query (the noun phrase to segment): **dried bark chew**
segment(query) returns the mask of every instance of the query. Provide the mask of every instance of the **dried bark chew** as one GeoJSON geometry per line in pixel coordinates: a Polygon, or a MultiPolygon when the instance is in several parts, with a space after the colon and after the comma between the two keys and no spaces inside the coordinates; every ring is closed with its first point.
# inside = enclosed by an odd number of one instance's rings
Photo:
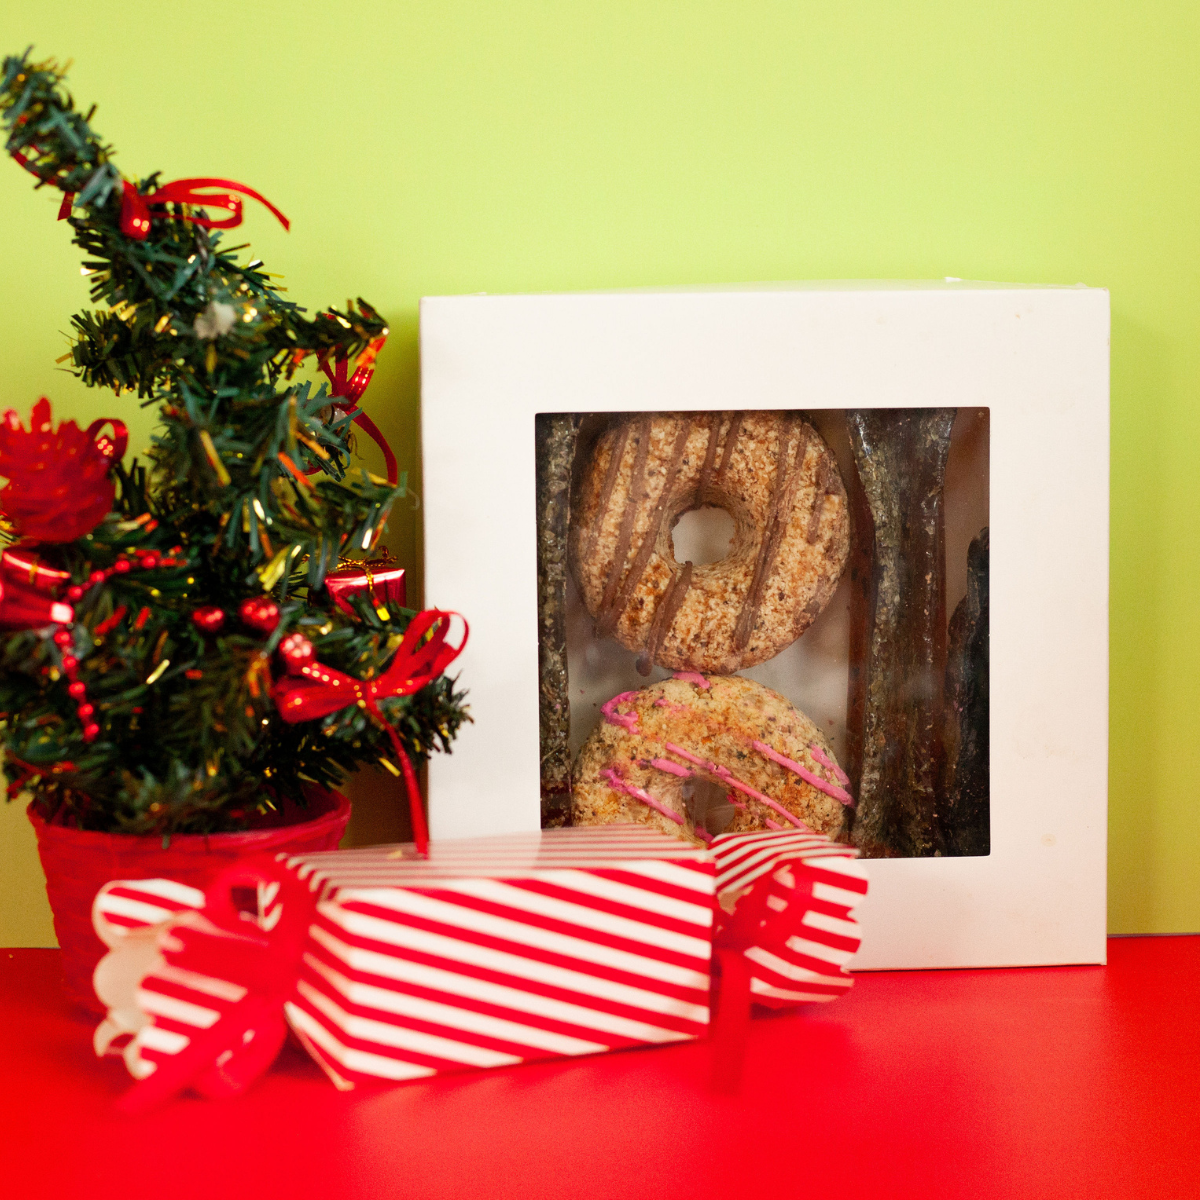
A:
{"type": "Polygon", "coordinates": [[[969,544],[967,592],[950,621],[947,669],[946,705],[947,759],[945,797],[942,824],[947,854],[960,856],[987,855],[990,851],[989,608],[989,532],[986,528],[969,544]]]}
{"type": "Polygon", "coordinates": [[[566,638],[566,594],[571,478],[580,418],[570,414],[539,414],[535,420],[538,621],[539,664],[539,712],[542,824],[544,828],[569,824],[571,787],[570,716],[566,638]]]}
{"type": "Polygon", "coordinates": [[[942,762],[942,702],[946,657],[943,481],[955,409],[853,410],[846,415],[852,448],[873,523],[872,562],[867,618],[862,758],[853,840],[869,856],[926,857],[942,851],[939,809],[942,762]]]}
{"type": "Polygon", "coordinates": [[[874,523],[852,454],[845,475],[850,519],[850,552],[848,565],[849,587],[849,627],[845,769],[850,781],[848,788],[856,796],[860,793],[866,701],[866,667],[870,614],[870,584],[873,559],[874,523]]]}

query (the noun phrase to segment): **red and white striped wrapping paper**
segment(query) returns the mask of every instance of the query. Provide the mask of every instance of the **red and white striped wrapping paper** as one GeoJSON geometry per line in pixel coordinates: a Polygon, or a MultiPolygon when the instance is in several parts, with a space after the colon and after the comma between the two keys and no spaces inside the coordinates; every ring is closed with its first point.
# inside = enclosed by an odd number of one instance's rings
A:
{"type": "Polygon", "coordinates": [[[736,912],[735,900],[750,887],[767,888],[766,905],[777,917],[787,913],[791,933],[771,940],[771,946],[753,945],[742,952],[751,965],[751,995],[756,1002],[774,1006],[833,1000],[854,983],[846,968],[861,943],[861,931],[851,912],[867,893],[867,872],[854,849],[807,831],[786,830],[777,832],[719,835],[709,846],[717,871],[716,887],[724,910],[736,912]]]}
{"type": "Polygon", "coordinates": [[[702,1037],[708,1029],[714,863],[706,852],[644,828],[603,826],[433,844],[427,861],[417,858],[411,848],[376,848],[309,855],[288,860],[317,896],[317,912],[289,1020],[340,1087],[370,1077],[401,1080],[469,1067],[487,1067],[702,1037]]]}
{"type": "MultiPolygon", "coordinates": [[[[258,913],[221,924],[205,913],[203,893],[165,880],[109,883],[95,898],[94,924],[112,951],[96,971],[97,992],[111,1009],[96,1036],[97,1053],[122,1052],[133,1076],[143,1080],[213,1028],[248,996],[246,988],[216,973],[199,973],[180,939],[219,948],[206,962],[223,963],[221,946],[271,954],[284,906],[298,903],[303,944],[294,988],[283,1007],[289,1024],[338,1087],[664,1043],[706,1035],[710,1021],[710,967],[716,914],[730,929],[751,887],[758,907],[743,905],[741,930],[759,941],[742,951],[750,965],[752,998],[767,1004],[825,1001],[842,994],[852,981],[845,968],[860,941],[851,911],[867,890],[854,850],[797,830],[716,837],[709,848],[694,848],[642,826],[600,826],[433,844],[426,860],[410,846],[326,852],[277,860],[276,881],[259,884],[258,913]]],[[[254,1076],[256,1055],[269,1062],[283,1030],[261,1024],[230,1054],[220,1055],[205,1094],[227,1094],[254,1076]]]]}

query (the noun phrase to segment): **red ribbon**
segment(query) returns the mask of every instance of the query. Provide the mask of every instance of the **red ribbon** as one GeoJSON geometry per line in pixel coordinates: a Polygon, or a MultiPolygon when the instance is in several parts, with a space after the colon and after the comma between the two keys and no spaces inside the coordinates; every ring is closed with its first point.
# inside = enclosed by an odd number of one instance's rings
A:
{"type": "Polygon", "coordinates": [[[353,375],[349,375],[348,361],[345,356],[336,357],[332,369],[327,357],[319,357],[318,362],[331,384],[331,396],[344,399],[346,403],[334,403],[334,407],[344,413],[351,414],[353,422],[362,428],[379,446],[384,456],[388,482],[394,486],[398,481],[398,468],[396,459],[386,439],[370,417],[356,408],[374,374],[374,360],[386,340],[386,335],[372,340],[357,361],[353,375]]]}
{"type": "Polygon", "coordinates": [[[428,834],[413,766],[395,729],[387,722],[378,705],[378,700],[413,694],[438,678],[465,646],[468,633],[465,620],[462,640],[455,646],[446,642],[453,613],[429,609],[414,616],[388,669],[377,679],[362,681],[318,662],[302,666],[298,675],[282,678],[275,684],[272,695],[282,719],[292,723],[317,719],[356,704],[364,708],[387,732],[403,773],[413,826],[413,840],[422,858],[428,854],[428,834]]]}
{"type": "Polygon", "coordinates": [[[227,209],[230,216],[217,220],[200,216],[186,215],[181,218],[205,228],[227,229],[240,225],[243,219],[243,195],[262,203],[280,222],[286,230],[290,230],[290,222],[274,205],[259,193],[243,184],[220,178],[187,178],[160,185],[151,193],[142,195],[129,180],[124,181],[120,227],[124,234],[138,240],[145,240],[149,234],[151,217],[163,214],[151,214],[150,207],[173,203],[198,207],[227,209]]]}
{"type": "Polygon", "coordinates": [[[4,758],[6,765],[16,768],[18,772],[18,777],[7,784],[6,795],[11,800],[15,800],[21,792],[25,790],[31,781],[45,777],[65,774],[75,770],[75,764],[69,760],[59,760],[50,765],[31,764],[15,756],[10,750],[6,750],[4,758]]]}
{"type": "Polygon", "coordinates": [[[776,877],[777,868],[752,884],[736,901],[732,914],[717,905],[713,944],[715,963],[720,980],[719,999],[713,1021],[714,1053],[712,1063],[712,1081],[715,1090],[726,1093],[736,1092],[740,1083],[751,1012],[753,967],[745,952],[755,947],[785,959],[789,938],[805,935],[804,919],[812,899],[812,883],[801,870],[795,873],[792,886],[784,887],[776,877]]]}
{"type": "Polygon", "coordinates": [[[86,432],[86,437],[94,442],[97,450],[104,459],[111,463],[116,463],[122,460],[127,449],[128,437],[128,427],[117,418],[99,418],[91,423],[86,432]],[[113,434],[112,438],[100,432],[105,425],[112,425],[113,434]]]}
{"type": "Polygon", "coordinates": [[[4,550],[0,558],[0,578],[5,583],[33,588],[53,596],[58,588],[70,583],[70,573],[46,565],[32,547],[21,542],[4,550]]]}
{"type": "MultiPolygon", "coordinates": [[[[164,215],[151,213],[150,208],[171,203],[198,207],[227,209],[229,216],[216,220],[206,217],[185,215],[180,218],[206,228],[230,229],[241,224],[243,219],[243,196],[260,202],[277,218],[286,230],[290,230],[290,222],[272,203],[255,190],[237,182],[221,178],[196,177],[177,180],[157,186],[152,193],[142,194],[131,181],[124,180],[120,224],[123,233],[137,240],[144,240],[148,237],[152,217],[164,215]]],[[[16,150],[10,155],[18,164],[45,183],[61,186],[57,181],[39,173],[32,160],[41,153],[36,145],[29,144],[30,156],[16,150]]],[[[70,216],[75,193],[66,191],[57,218],[63,220],[70,216]]]]}

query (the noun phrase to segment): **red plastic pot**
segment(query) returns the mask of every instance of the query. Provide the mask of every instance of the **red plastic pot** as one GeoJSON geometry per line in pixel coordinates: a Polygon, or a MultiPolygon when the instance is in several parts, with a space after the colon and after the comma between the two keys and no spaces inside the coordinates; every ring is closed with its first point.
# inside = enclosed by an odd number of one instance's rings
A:
{"type": "Polygon", "coordinates": [[[313,789],[308,807],[284,816],[305,816],[304,821],[235,833],[172,835],[165,849],[161,836],[137,836],[87,831],[48,823],[30,807],[27,814],[35,829],[68,992],[72,1000],[95,1013],[105,1013],[92,989],[92,974],[106,949],[93,930],[91,912],[93,899],[103,884],[120,879],[167,878],[205,890],[220,871],[240,860],[260,853],[303,853],[337,848],[350,816],[350,802],[339,793],[313,789]]]}

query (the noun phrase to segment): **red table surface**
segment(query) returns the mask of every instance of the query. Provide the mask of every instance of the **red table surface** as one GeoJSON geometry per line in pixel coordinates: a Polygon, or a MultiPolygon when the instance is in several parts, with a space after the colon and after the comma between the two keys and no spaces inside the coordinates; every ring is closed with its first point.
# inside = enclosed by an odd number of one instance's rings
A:
{"type": "Polygon", "coordinates": [[[121,1061],[92,1058],[90,1021],[71,1012],[61,997],[56,950],[0,950],[0,1197],[17,1198],[264,1197],[538,1198],[861,1197],[1200,1197],[1200,937],[1112,939],[1109,966],[860,974],[851,995],[819,1009],[754,1020],[742,1084],[736,1095],[717,1095],[709,1086],[710,1045],[698,1043],[455,1076],[346,1094],[337,1092],[300,1052],[289,1047],[269,1074],[242,1097],[216,1104],[183,1098],[140,1120],[119,1117],[111,1105],[129,1083],[121,1061]]]}

